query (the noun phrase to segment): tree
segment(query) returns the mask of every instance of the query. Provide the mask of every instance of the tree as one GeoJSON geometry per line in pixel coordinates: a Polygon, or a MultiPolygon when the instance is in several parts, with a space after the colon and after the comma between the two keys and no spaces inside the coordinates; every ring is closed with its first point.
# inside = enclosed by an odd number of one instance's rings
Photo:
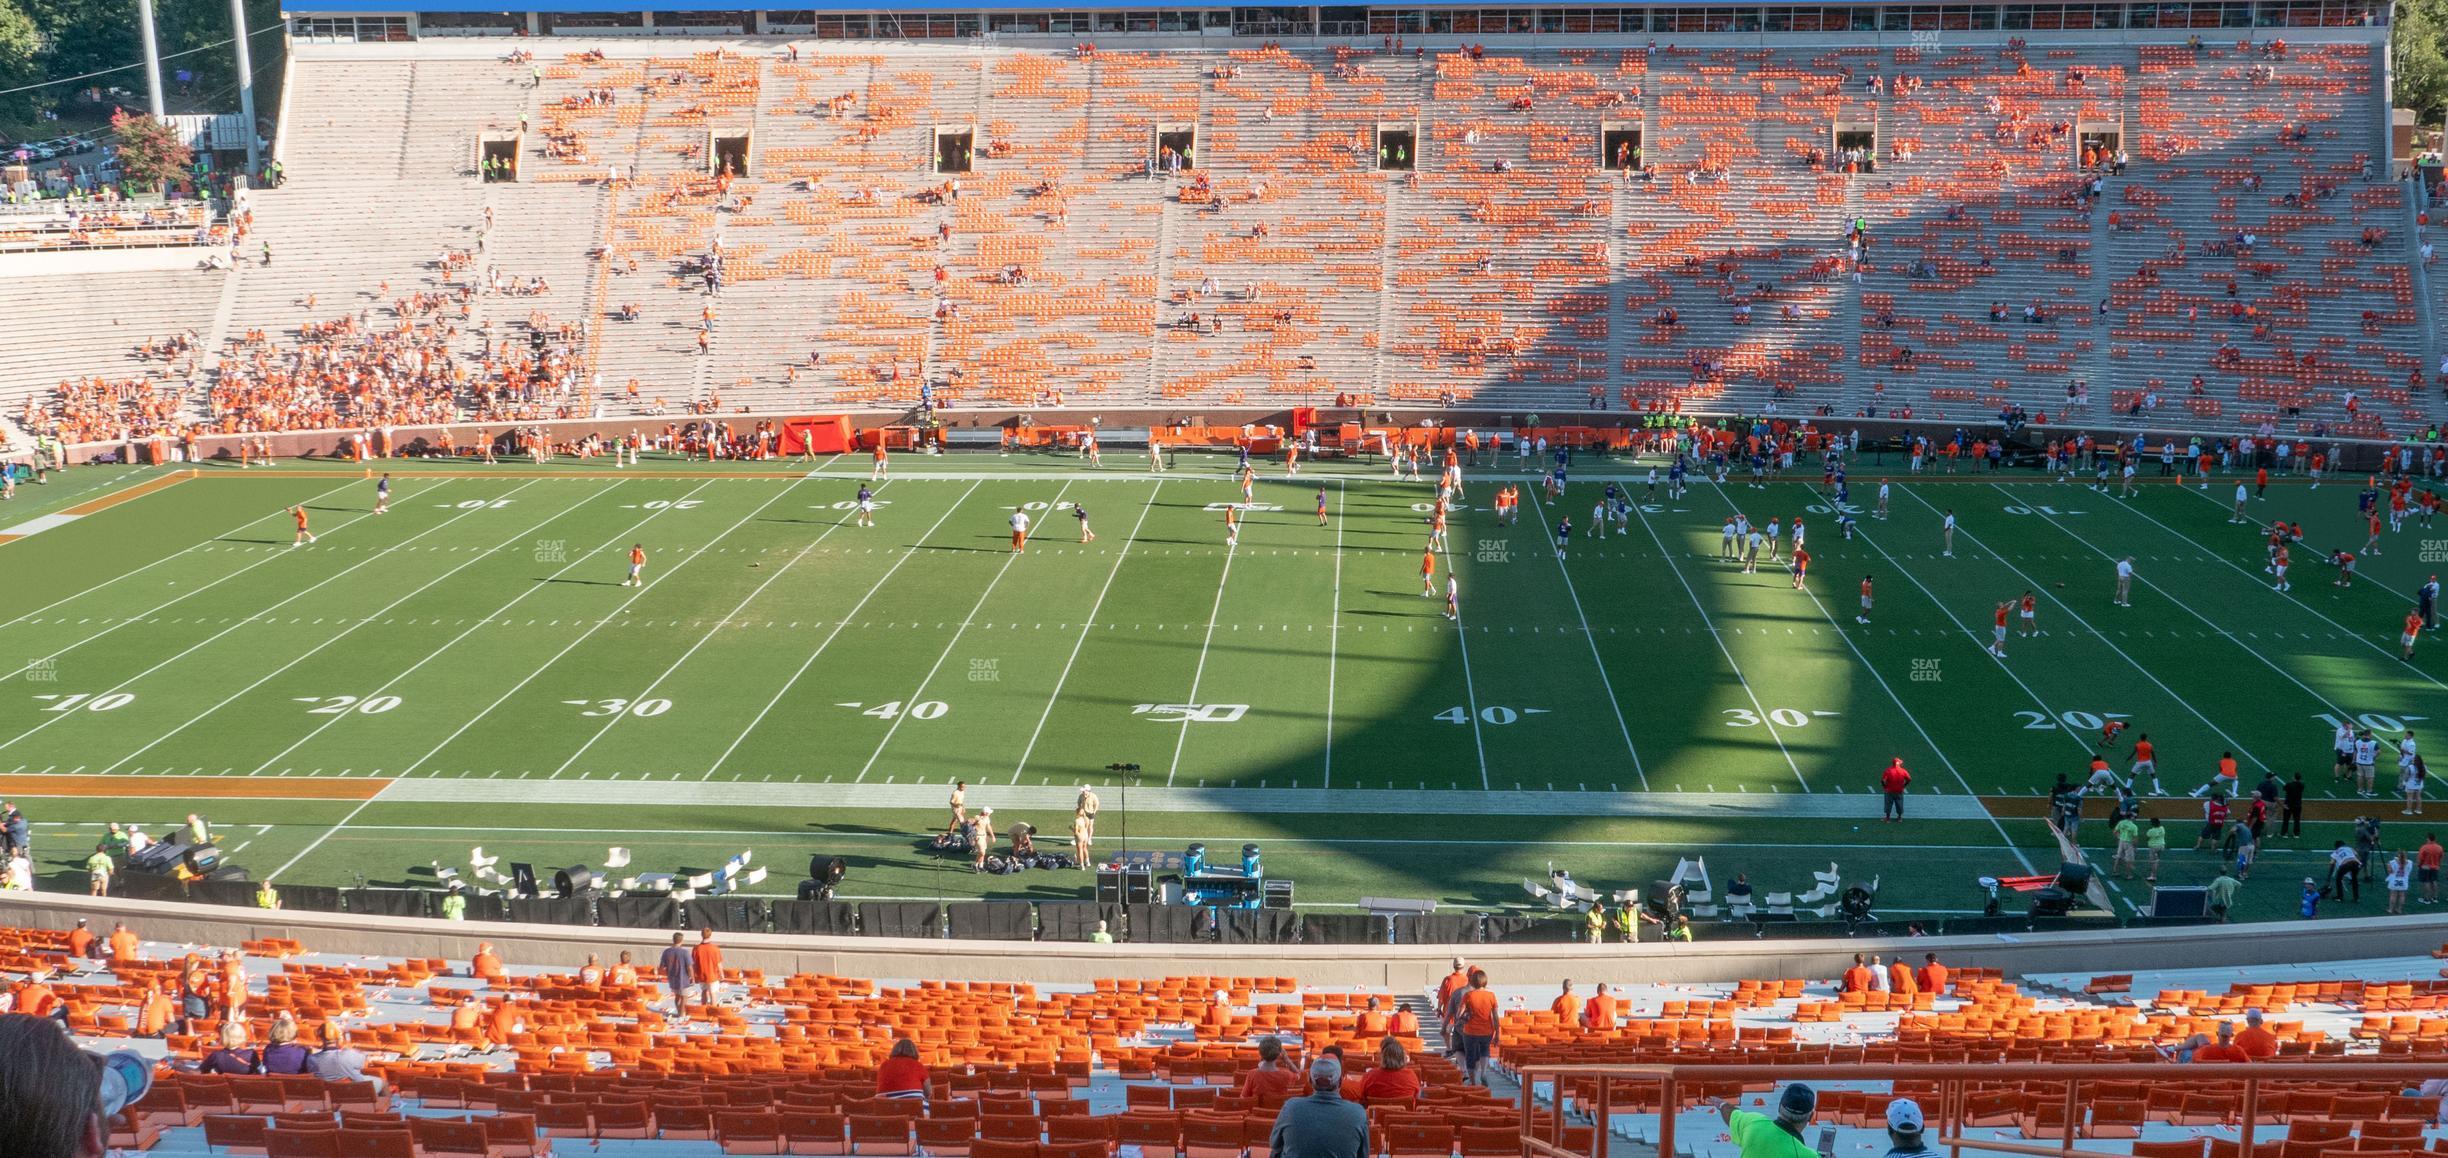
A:
{"type": "Polygon", "coordinates": [[[2409,0],[2397,6],[2392,31],[2394,66],[2396,80],[2395,105],[2414,110],[2419,124],[2436,121],[2444,108],[2448,108],[2448,42],[2448,3],[2443,0],[2409,0]]]}
{"type": "MultiPolygon", "coordinates": [[[[31,17],[11,0],[0,0],[0,78],[29,77],[37,74],[37,59],[42,49],[42,40],[31,17]]],[[[26,125],[36,110],[37,91],[0,95],[0,128],[26,125]]]]}
{"type": "Polygon", "coordinates": [[[143,189],[156,190],[166,183],[184,177],[189,171],[194,161],[192,149],[171,126],[146,115],[130,115],[122,109],[115,109],[110,122],[118,140],[120,168],[128,181],[143,189]]]}

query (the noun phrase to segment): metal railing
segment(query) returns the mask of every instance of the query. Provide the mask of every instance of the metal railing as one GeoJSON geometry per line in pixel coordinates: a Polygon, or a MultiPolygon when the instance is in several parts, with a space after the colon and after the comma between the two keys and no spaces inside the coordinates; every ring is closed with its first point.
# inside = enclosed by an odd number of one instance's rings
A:
{"type": "Polygon", "coordinates": [[[1661,1158],[1675,1155],[1676,1117],[1689,1091],[1697,1087],[1801,1081],[1811,1083],[1898,1081],[1938,1083],[1936,1103],[1923,1105],[1930,1146],[1945,1148],[1952,1158],[1967,1150],[2045,1158],[2094,1158],[2109,1152],[2076,1147],[2083,1134],[2084,1084],[2105,1081],[2180,1080],[2186,1083],[2242,1083],[2236,1115],[2238,1158],[2250,1158],[2267,1082],[2388,1082],[2406,1090],[2443,1075],[2443,1065],[2435,1062],[2289,1061],[2152,1065],[2119,1063],[2045,1063],[1687,1064],[1531,1064],[1520,1067],[1520,1124],[1524,1158],[1608,1158],[1610,1120],[1617,1090],[1626,1085],[1657,1088],[1659,1123],[1656,1151],[1661,1158]],[[1967,1097],[1975,1084],[2063,1083],[2064,1120],[2050,1125],[2056,1145],[1964,1137],[1967,1097]],[[1575,1086],[1594,1081],[1594,1091],[1580,1106],[1595,1125],[1588,1154],[1567,1147],[1566,1094],[1575,1086]],[[1553,1097],[1542,1111],[1533,1098],[1540,1082],[1552,1083],[1553,1097]]]}

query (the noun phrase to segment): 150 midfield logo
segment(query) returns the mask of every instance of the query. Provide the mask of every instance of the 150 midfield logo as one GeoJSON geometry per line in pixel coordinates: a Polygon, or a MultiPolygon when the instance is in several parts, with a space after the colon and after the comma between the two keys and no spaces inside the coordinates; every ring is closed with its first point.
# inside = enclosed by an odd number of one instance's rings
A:
{"type": "Polygon", "coordinates": [[[1142,715],[1155,722],[1166,723],[1212,723],[1233,722],[1242,718],[1249,708],[1248,704],[1137,704],[1132,710],[1133,715],[1142,715]]]}

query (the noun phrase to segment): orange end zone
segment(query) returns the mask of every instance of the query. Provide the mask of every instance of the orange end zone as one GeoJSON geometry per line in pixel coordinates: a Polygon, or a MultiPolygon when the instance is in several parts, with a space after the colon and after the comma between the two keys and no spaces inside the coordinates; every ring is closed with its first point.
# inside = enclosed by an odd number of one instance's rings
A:
{"type": "Polygon", "coordinates": [[[196,477],[201,473],[193,468],[164,475],[86,502],[65,508],[59,513],[71,516],[87,516],[167,488],[196,477]]]}
{"type": "Polygon", "coordinates": [[[203,777],[66,775],[0,775],[0,796],[189,799],[262,799],[371,800],[392,783],[387,779],[276,777],[203,777]]]}

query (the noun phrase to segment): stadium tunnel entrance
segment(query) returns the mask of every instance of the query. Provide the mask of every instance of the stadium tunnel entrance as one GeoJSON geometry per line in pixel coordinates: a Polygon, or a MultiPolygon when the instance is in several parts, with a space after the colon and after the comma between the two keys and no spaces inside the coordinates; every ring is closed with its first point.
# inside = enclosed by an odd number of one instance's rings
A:
{"type": "Polygon", "coordinates": [[[518,137],[484,139],[480,143],[478,166],[482,181],[486,183],[518,181],[520,148],[518,137]]]}
{"type": "Polygon", "coordinates": [[[718,134],[712,135],[709,151],[709,172],[716,174],[727,173],[735,177],[750,176],[751,137],[747,132],[729,135],[718,134]]]}
{"type": "Polygon", "coordinates": [[[939,126],[934,132],[934,171],[939,174],[958,174],[971,172],[974,164],[974,149],[975,129],[969,125],[939,126]]]}

